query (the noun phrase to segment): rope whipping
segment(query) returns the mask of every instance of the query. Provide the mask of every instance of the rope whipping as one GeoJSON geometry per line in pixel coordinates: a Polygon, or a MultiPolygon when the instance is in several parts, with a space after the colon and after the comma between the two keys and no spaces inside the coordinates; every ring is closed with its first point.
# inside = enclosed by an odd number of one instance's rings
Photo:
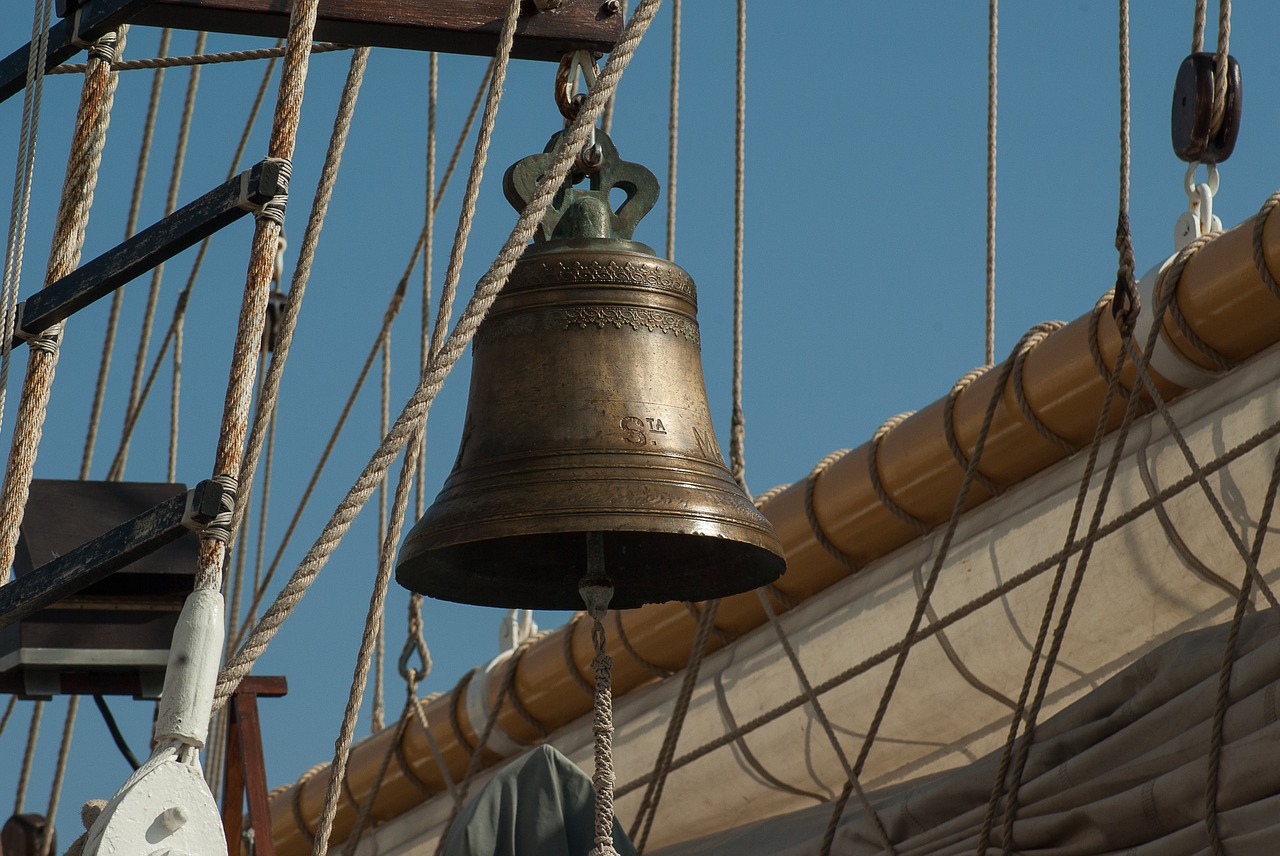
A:
{"type": "Polygon", "coordinates": [[[214,703],[219,707],[257,659],[317,575],[371,493],[382,473],[407,442],[421,413],[429,407],[450,370],[465,349],[565,179],[576,156],[586,142],[605,100],[618,82],[658,9],[661,0],[641,0],[578,116],[552,153],[549,167],[488,272],[481,279],[469,303],[437,358],[433,359],[389,433],[335,511],[315,543],[240,650],[220,675],[214,703]]]}
{"type": "MultiPolygon", "coordinates": [[[[118,51],[123,49],[126,27],[104,36],[92,47],[79,102],[63,189],[55,223],[45,283],[46,287],[75,269],[81,255],[118,77],[108,67],[118,51]]],[[[8,581],[50,396],[63,329],[61,322],[29,342],[29,354],[0,501],[0,584],[8,581]]]]}

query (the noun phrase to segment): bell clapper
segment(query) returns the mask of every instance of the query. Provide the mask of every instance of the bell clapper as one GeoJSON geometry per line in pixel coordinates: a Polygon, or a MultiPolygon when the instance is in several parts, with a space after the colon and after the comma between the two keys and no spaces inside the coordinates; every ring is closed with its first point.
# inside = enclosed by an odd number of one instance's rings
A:
{"type": "Polygon", "coordinates": [[[593,666],[595,681],[593,730],[595,739],[594,753],[595,767],[593,782],[596,794],[595,809],[595,845],[589,856],[617,856],[612,837],[614,824],[613,793],[615,776],[612,763],[612,722],[611,659],[606,651],[606,638],[603,620],[614,592],[612,581],[606,572],[604,557],[604,533],[599,531],[586,532],[587,550],[587,573],[579,583],[579,590],[592,620],[592,635],[595,651],[593,666]]]}

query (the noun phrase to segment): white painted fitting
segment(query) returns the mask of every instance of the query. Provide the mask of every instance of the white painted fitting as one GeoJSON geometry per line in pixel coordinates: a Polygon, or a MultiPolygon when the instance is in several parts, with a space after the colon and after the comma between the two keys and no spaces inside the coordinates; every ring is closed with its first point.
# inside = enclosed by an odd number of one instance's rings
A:
{"type": "MultiPolygon", "coordinates": [[[[1220,373],[1203,367],[1187,358],[1168,342],[1162,329],[1151,354],[1150,367],[1168,380],[1186,389],[1196,389],[1206,385],[1218,377],[1220,373]]],[[[1156,305],[1155,290],[1161,277],[1177,256],[1172,256],[1147,272],[1137,286],[1142,308],[1138,314],[1133,333],[1133,341],[1141,351],[1149,337],[1156,305]]]]}
{"type": "MultiPolygon", "coordinates": [[[[511,651],[505,651],[481,669],[475,672],[468,684],[465,700],[465,708],[469,722],[477,738],[482,736],[487,724],[492,703],[489,697],[489,690],[495,669],[511,656],[511,651]]],[[[485,748],[504,757],[510,757],[523,751],[528,747],[515,740],[503,730],[499,724],[495,723],[485,748]]]]}
{"type": "Polygon", "coordinates": [[[205,744],[224,639],[223,598],[218,591],[197,590],[187,597],[176,627],[169,655],[164,687],[155,728],[155,741],[176,740],[200,749],[205,744]]]}

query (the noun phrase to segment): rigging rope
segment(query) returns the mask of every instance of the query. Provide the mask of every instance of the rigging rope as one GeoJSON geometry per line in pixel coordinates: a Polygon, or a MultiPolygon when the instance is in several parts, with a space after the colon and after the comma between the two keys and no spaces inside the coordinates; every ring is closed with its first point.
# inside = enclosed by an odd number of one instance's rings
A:
{"type": "Polygon", "coordinates": [[[676,228],[676,212],[678,150],[681,32],[681,0],[672,0],[671,7],[672,20],[668,136],[668,165],[666,211],[667,215],[665,252],[667,260],[674,260],[676,228]]]}
{"type": "Polygon", "coordinates": [[[51,786],[49,802],[45,817],[45,824],[42,831],[37,852],[43,856],[50,856],[51,848],[66,770],[69,762],[71,742],[77,715],[80,697],[72,694],[68,700],[68,705],[64,723],[64,727],[51,786]]]}
{"type": "MultiPolygon", "coordinates": [[[[101,359],[90,412],[79,478],[84,480],[89,478],[103,406],[125,292],[123,286],[114,290],[105,332],[101,359]]],[[[165,73],[163,69],[157,69],[153,76],[148,105],[144,120],[138,160],[124,233],[125,240],[131,237],[136,229],[149,162],[165,73]]],[[[171,30],[165,27],[161,32],[157,51],[162,57],[167,55],[171,39],[171,30]]]]}
{"type": "MultiPolygon", "coordinates": [[[[8,383],[11,347],[21,279],[37,140],[47,47],[51,0],[34,3],[31,44],[36,48],[29,51],[24,90],[23,109],[15,168],[14,188],[0,295],[0,308],[5,322],[0,327],[4,336],[0,341],[0,425],[3,421],[8,383]]],[[[0,572],[0,585],[6,580],[5,572],[0,572]]]]}
{"type": "MultiPolygon", "coordinates": [[[[1029,750],[1031,734],[1043,697],[1039,694],[1028,715],[1027,703],[1053,616],[1070,557],[1064,554],[1050,586],[1037,636],[1030,655],[1022,686],[1010,720],[1009,733],[1003,746],[982,826],[977,851],[978,856],[986,853],[1001,798],[1008,787],[1003,829],[1005,853],[1012,845],[1012,826],[1016,810],[1017,790],[1026,761],[1025,750],[1029,750]],[[1007,780],[1011,762],[1015,764],[1015,776],[1012,785],[1007,780]],[[1019,745],[1019,730],[1026,717],[1026,734],[1019,745]]],[[[1064,548],[1075,540],[1111,412],[1112,405],[1124,364],[1123,350],[1109,373],[1107,389],[1101,406],[1064,541],[1064,548]]],[[[1130,396],[1104,481],[1095,504],[1090,533],[1095,532],[1108,496],[1110,484],[1136,410],[1137,396],[1130,396]]],[[[1072,583],[1072,592],[1077,591],[1087,562],[1087,554],[1083,550],[1072,583]]],[[[1042,675],[1045,687],[1052,668],[1052,663],[1046,661],[1042,675]]],[[[1070,606],[1063,604],[1064,621],[1070,614],[1070,606]]],[[[1068,602],[1074,602],[1073,594],[1068,596],[1068,602]]]]}
{"type": "MultiPolygon", "coordinates": [[[[200,79],[200,67],[193,67],[189,76],[179,123],[163,216],[170,216],[177,208],[182,176],[200,79]]],[[[164,273],[165,264],[161,262],[152,268],[150,285],[140,330],[131,383],[126,416],[138,408],[149,346],[164,273]]],[[[129,442],[126,438],[121,444],[118,467],[113,464],[112,479],[123,479],[129,448],[129,442]]],[[[195,44],[197,53],[202,50],[207,38],[206,32],[198,32],[195,44]]],[[[180,324],[175,333],[175,352],[177,339],[180,335],[180,324]]]]}
{"type": "MultiPolygon", "coordinates": [[[[156,355],[136,407],[129,411],[108,477],[123,466],[123,457],[125,445],[131,438],[170,345],[176,336],[176,330],[184,317],[189,301],[212,239],[206,237],[201,243],[184,287],[178,294],[169,327],[156,355]]],[[[247,119],[227,173],[227,181],[236,175],[237,168],[246,150],[258,114],[264,101],[276,63],[274,57],[268,63],[250,107],[247,119]]]]}
{"type": "Polygon", "coordinates": [[[45,702],[37,699],[33,704],[31,717],[29,725],[27,742],[20,771],[15,795],[14,814],[21,814],[24,807],[26,793],[29,785],[45,702]]]}
{"type": "MultiPolygon", "coordinates": [[[[125,71],[196,66],[268,59],[273,60],[285,55],[285,49],[279,45],[271,48],[205,54],[200,52],[204,48],[198,47],[195,55],[168,57],[163,50],[157,50],[158,56],[151,58],[113,62],[112,71],[125,71]]],[[[352,45],[323,42],[311,44],[310,52],[314,54],[355,49],[352,45]]],[[[47,74],[60,74],[83,73],[85,64],[64,64],[49,70],[47,74]]]]}
{"type": "MultiPolygon", "coordinates": [[[[116,52],[123,49],[127,27],[122,25],[118,33],[109,33],[94,44],[82,87],[63,190],[56,218],[45,284],[51,284],[75,269],[80,259],[118,77],[108,67],[116,52]]],[[[0,502],[0,585],[9,578],[55,372],[63,326],[61,322],[30,342],[27,365],[0,502]]]]}
{"type": "Polygon", "coordinates": [[[988,19],[988,60],[986,182],[986,288],[985,364],[994,365],[995,345],[996,218],[997,204],[997,117],[998,95],[998,40],[999,0],[989,0],[988,19]]]}
{"type": "MultiPolygon", "coordinates": [[[[438,90],[438,58],[436,52],[431,52],[428,71],[427,126],[425,177],[424,221],[421,237],[423,248],[422,294],[421,303],[419,344],[420,348],[419,374],[425,369],[429,358],[431,311],[430,312],[433,270],[436,155],[438,90]]],[[[420,519],[425,513],[426,454],[419,454],[419,468],[415,485],[415,516],[420,519]]]]}
{"type": "MultiPolygon", "coordinates": [[[[256,358],[260,351],[267,301],[284,214],[284,199],[277,197],[266,204],[257,216],[235,345],[234,345],[212,476],[229,491],[230,507],[201,532],[195,589],[220,591],[227,541],[239,498],[236,489],[242,473],[248,416],[256,372],[256,358]]],[[[279,88],[267,156],[289,164],[294,150],[319,0],[300,0],[292,7],[279,88]]],[[[252,477],[250,473],[240,494],[246,494],[252,477]]]]}
{"type": "Polygon", "coordinates": [[[335,511],[316,542],[240,650],[220,675],[214,705],[220,706],[263,651],[327,561],[332,552],[371,493],[381,475],[408,440],[423,412],[429,407],[450,370],[465,349],[565,179],[575,158],[587,139],[608,95],[613,91],[658,8],[661,0],[641,0],[579,115],[558,143],[535,193],[488,271],[481,279],[469,303],[438,356],[432,361],[392,428],[335,511]]]}
{"type": "Polygon", "coordinates": [[[730,438],[730,470],[734,478],[745,492],[745,420],[742,403],[743,311],[744,274],[743,266],[745,215],[745,150],[746,68],[746,0],[738,0],[737,7],[736,73],[734,235],[733,264],[734,270],[732,391],[732,408],[730,438]]]}
{"type": "MultiPolygon", "coordinates": [[[[378,625],[374,656],[375,673],[373,703],[371,714],[371,733],[376,733],[384,729],[384,697],[385,613],[378,616],[378,625]]],[[[383,340],[379,435],[384,437],[389,427],[391,365],[390,336],[383,340]]],[[[379,491],[378,525],[377,529],[379,540],[376,556],[381,563],[383,547],[382,541],[387,530],[387,487],[388,477],[384,475],[379,491]]]]}
{"type": "Polygon", "coordinates": [[[339,800],[341,785],[344,780],[357,717],[361,706],[370,668],[374,645],[383,620],[386,593],[394,567],[394,560],[409,499],[409,492],[417,466],[417,443],[411,442],[407,447],[393,502],[391,522],[385,532],[374,589],[367,614],[355,670],[330,772],[324,807],[312,851],[313,856],[323,856],[327,851],[339,800]]]}

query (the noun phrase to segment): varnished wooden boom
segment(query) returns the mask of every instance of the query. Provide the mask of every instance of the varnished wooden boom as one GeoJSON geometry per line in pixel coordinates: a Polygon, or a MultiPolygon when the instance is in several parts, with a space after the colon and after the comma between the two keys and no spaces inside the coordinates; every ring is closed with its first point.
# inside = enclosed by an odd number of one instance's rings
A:
{"type": "MultiPolygon", "coordinates": [[[[1235,364],[1280,342],[1280,301],[1263,285],[1252,259],[1252,219],[1207,244],[1185,269],[1177,300],[1194,333],[1235,364]]],[[[1088,338],[1090,312],[1050,335],[1026,356],[1022,375],[1026,396],[1036,416],[1056,434],[1082,447],[1089,442],[1107,385],[1091,355],[1088,338]]],[[[888,433],[880,443],[877,464],[882,483],[895,503],[932,527],[945,523],[964,472],[946,443],[942,400],[927,406],[888,433]]],[[[857,565],[869,564],[918,536],[878,499],[869,479],[867,443],[836,461],[815,483],[814,508],[824,534],[857,565]]],[[[589,678],[592,649],[588,624],[576,621],[538,640],[518,661],[513,690],[524,710],[551,732],[590,712],[592,699],[566,667],[566,644],[579,675],[589,678]]],[[[851,573],[818,543],[806,517],[803,479],[763,507],[785,547],[789,569],[777,585],[794,602],[817,594],[851,573]]],[[[1011,391],[1006,391],[995,417],[981,462],[982,473],[1004,488],[1026,479],[1067,456],[1067,452],[1045,438],[1025,419],[1011,391]]],[[[697,625],[683,604],[667,603],[615,614],[608,620],[621,622],[634,651],[651,663],[674,670],[685,666],[697,625]]],[[[372,813],[372,823],[390,819],[422,802],[424,789],[438,794],[446,789],[426,736],[416,721],[409,725],[402,742],[405,764],[391,763],[372,813]]],[[[328,768],[276,795],[272,801],[272,827],[279,856],[300,856],[310,850],[309,836],[295,822],[295,804],[311,831],[322,811],[328,768]]],[[[466,713],[467,677],[454,690],[424,703],[427,722],[455,781],[463,776],[469,756],[451,727],[451,708],[466,741],[476,743],[478,730],[466,713]]],[[[956,436],[970,454],[999,373],[992,369],[958,395],[954,413],[956,436]]],[[[366,801],[396,729],[389,728],[357,745],[352,752],[347,793],[366,801]]],[[[767,620],[754,593],[722,600],[716,626],[729,638],[738,637],[767,620]]],[[[611,625],[608,644],[615,663],[613,685],[615,697],[653,680],[653,675],[625,650],[611,625]]],[[[532,744],[540,739],[534,728],[508,704],[499,714],[498,727],[516,741],[532,744]]],[[[1115,365],[1121,341],[1108,307],[1100,315],[1098,347],[1105,364],[1115,365]]],[[[1280,217],[1273,212],[1265,226],[1263,244],[1269,270],[1280,273],[1280,217]]],[[[1165,325],[1166,342],[1190,361],[1208,365],[1170,324],[1165,325]]],[[[357,808],[344,797],[335,823],[335,842],[348,834],[357,808]]],[[[496,698],[512,663],[499,663],[487,683],[489,705],[496,698]]],[[[985,502],[991,495],[975,485],[969,506],[985,502]]],[[[1157,378],[1167,400],[1183,389],[1157,378]]],[[[1135,380],[1130,367],[1121,379],[1130,388],[1135,380]]],[[[1120,421],[1121,409],[1114,407],[1112,427],[1120,421]]],[[[497,753],[485,752],[490,762],[499,760],[497,753]]]]}

